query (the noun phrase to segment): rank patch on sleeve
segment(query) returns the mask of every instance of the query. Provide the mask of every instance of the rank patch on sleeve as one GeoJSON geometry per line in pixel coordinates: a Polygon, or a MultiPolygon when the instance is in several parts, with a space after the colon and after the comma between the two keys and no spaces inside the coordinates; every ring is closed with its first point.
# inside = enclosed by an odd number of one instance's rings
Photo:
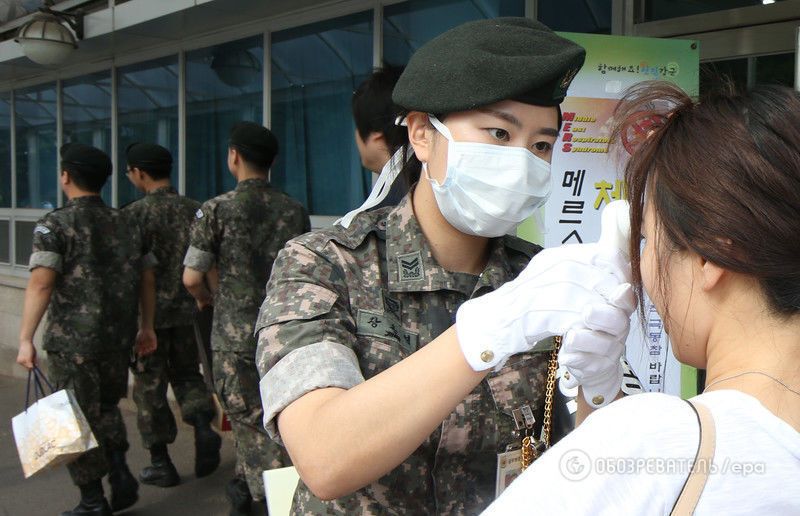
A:
{"type": "Polygon", "coordinates": [[[204,215],[201,209],[198,209],[195,214],[196,218],[199,219],[203,218],[204,215]]]}
{"type": "Polygon", "coordinates": [[[34,230],[34,233],[39,233],[45,235],[51,233],[50,229],[43,225],[37,225],[34,230]]]}
{"type": "Polygon", "coordinates": [[[424,279],[424,270],[422,264],[421,252],[419,251],[413,253],[402,255],[397,258],[398,263],[399,277],[399,282],[414,281],[424,279]]]}

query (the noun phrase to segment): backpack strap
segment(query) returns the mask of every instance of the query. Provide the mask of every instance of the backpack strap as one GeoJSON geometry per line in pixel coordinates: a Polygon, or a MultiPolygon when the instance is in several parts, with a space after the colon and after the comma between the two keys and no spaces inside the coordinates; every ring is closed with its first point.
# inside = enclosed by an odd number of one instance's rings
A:
{"type": "Polygon", "coordinates": [[[715,451],[716,439],[716,432],[713,416],[708,408],[704,404],[686,400],[698,419],[700,436],[698,448],[691,471],[687,478],[670,515],[688,515],[693,514],[706,483],[711,467],[715,451]]]}

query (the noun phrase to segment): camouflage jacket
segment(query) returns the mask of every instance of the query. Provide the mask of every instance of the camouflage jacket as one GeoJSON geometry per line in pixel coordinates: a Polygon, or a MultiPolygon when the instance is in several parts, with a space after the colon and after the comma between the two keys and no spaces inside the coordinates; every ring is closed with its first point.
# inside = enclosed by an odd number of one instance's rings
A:
{"type": "Polygon", "coordinates": [[[39,220],[34,230],[29,268],[46,267],[59,273],[51,296],[43,342],[45,350],[83,356],[96,356],[131,348],[137,329],[141,267],[151,267],[154,262],[153,256],[144,252],[143,239],[138,225],[126,213],[106,206],[99,196],[87,196],[69,200],[63,208],[52,211],[39,220]]]}
{"type": "MultiPolygon", "coordinates": [[[[511,236],[493,240],[488,263],[481,276],[446,271],[436,261],[413,213],[409,196],[395,208],[384,208],[358,215],[347,230],[339,226],[307,234],[290,242],[277,258],[257,324],[259,339],[257,354],[266,429],[279,442],[276,417],[287,405],[314,389],[329,387],[349,389],[391,367],[440,335],[453,324],[458,307],[466,300],[493,290],[517,276],[540,248],[511,236]]],[[[522,440],[511,412],[527,404],[538,415],[542,410],[549,352],[513,356],[500,371],[492,373],[467,396],[415,452],[385,477],[350,495],[327,503],[317,499],[301,481],[295,496],[295,513],[305,514],[477,514],[495,498],[497,455],[522,440]]]]}
{"type": "Polygon", "coordinates": [[[192,318],[195,302],[183,285],[182,278],[183,267],[182,262],[189,244],[189,230],[200,203],[187,197],[181,196],[170,186],[157,189],[149,193],[143,198],[125,206],[123,210],[131,213],[142,228],[146,246],[153,254],[158,262],[155,267],[156,291],[155,329],[188,325],[192,325],[192,318]]]}
{"type": "Polygon", "coordinates": [[[238,183],[236,189],[205,202],[197,212],[191,228],[190,244],[183,265],[205,273],[216,266],[220,283],[214,297],[215,307],[212,328],[211,344],[213,350],[255,353],[256,343],[253,330],[268,279],[276,256],[289,239],[311,230],[308,213],[299,202],[272,187],[266,180],[250,179],[238,183]]]}

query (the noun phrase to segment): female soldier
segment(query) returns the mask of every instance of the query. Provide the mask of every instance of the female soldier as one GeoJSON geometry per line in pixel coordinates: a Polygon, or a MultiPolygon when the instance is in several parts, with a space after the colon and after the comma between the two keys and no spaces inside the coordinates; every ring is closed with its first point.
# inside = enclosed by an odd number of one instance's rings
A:
{"type": "MultiPolygon", "coordinates": [[[[419,182],[397,207],[349,214],[339,225],[295,239],[277,257],[257,326],[265,426],[288,450],[302,480],[295,497],[295,512],[314,514],[400,513],[405,514],[476,513],[494,499],[498,455],[519,444],[527,425],[541,424],[550,353],[530,351],[543,338],[566,333],[562,350],[573,359],[570,371],[583,381],[586,396],[600,407],[619,393],[622,345],[634,299],[626,282],[627,266],[616,254],[604,255],[591,245],[546,250],[526,269],[538,247],[505,235],[546,201],[550,188],[550,155],[559,130],[559,105],[584,59],[584,50],[536,22],[518,17],[467,23],[431,41],[415,54],[395,88],[394,101],[403,108],[413,157],[406,167],[419,182]]],[[[374,194],[367,204],[381,201],[374,194]]]]}
{"type": "Polygon", "coordinates": [[[667,113],[656,114],[666,123],[643,143],[628,162],[626,180],[631,200],[631,230],[642,237],[630,245],[636,288],[647,291],[665,322],[678,361],[708,370],[705,392],[691,400],[699,414],[711,411],[700,432],[704,442],[713,442],[707,454],[698,445],[698,415],[679,398],[656,393],[630,397],[595,413],[526,471],[486,512],[500,514],[800,514],[800,345],[800,125],[800,94],[784,87],[758,87],[747,93],[717,92],[695,103],[674,85],[646,85],[631,92],[618,111],[623,131],[655,105],[672,105],[667,113]],[[698,467],[691,482],[707,474],[704,488],[688,490],[687,477],[693,463],[698,467]],[[548,496],[530,503],[530,492],[546,481],[548,496]],[[683,505],[691,492],[697,507],[683,505]]]}

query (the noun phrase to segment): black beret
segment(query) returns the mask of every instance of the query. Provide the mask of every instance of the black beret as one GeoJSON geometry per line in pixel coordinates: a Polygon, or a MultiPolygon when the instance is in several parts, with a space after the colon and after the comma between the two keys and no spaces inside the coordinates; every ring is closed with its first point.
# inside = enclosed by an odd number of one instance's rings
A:
{"type": "Polygon", "coordinates": [[[279,146],[278,141],[274,134],[268,129],[256,123],[244,121],[236,123],[231,130],[229,141],[229,145],[248,151],[255,156],[265,161],[271,161],[278,154],[279,146]]]}
{"type": "Polygon", "coordinates": [[[169,150],[159,145],[150,143],[133,143],[126,148],[126,159],[129,166],[147,170],[148,168],[167,169],[171,168],[173,161],[172,155],[169,150]]]}
{"type": "Polygon", "coordinates": [[[393,92],[393,101],[405,109],[433,113],[448,113],[473,109],[508,99],[543,106],[555,106],[561,103],[572,80],[580,69],[585,59],[585,50],[577,44],[559,36],[543,24],[527,18],[508,17],[469,22],[443,33],[423,46],[413,55],[393,92]]]}
{"type": "Polygon", "coordinates": [[[94,172],[103,173],[107,176],[112,174],[112,162],[106,153],[101,150],[91,146],[79,143],[66,143],[60,149],[61,161],[65,163],[88,169],[94,172]]]}

